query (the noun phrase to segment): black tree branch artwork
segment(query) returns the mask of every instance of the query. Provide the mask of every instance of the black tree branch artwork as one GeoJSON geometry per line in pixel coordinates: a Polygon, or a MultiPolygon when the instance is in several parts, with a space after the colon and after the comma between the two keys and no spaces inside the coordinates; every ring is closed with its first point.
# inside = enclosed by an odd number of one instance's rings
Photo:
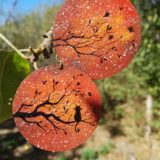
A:
{"type": "MultiPolygon", "coordinates": [[[[76,97],[80,96],[79,97],[87,99],[87,97],[91,97],[92,93],[91,92],[83,93],[83,88],[81,87],[81,83],[78,81],[79,77],[83,77],[83,74],[79,74],[77,75],[72,77],[72,78],[71,82],[67,83],[66,84],[63,92],[59,98],[57,100],[53,100],[56,95],[57,95],[57,91],[58,85],[63,85],[58,81],[52,80],[52,91],[45,96],[46,97],[41,97],[42,92],[41,91],[37,89],[35,90],[35,94],[33,98],[28,105],[26,102],[21,104],[18,110],[14,115],[15,118],[19,118],[24,121],[27,125],[34,124],[36,125],[43,130],[46,131],[48,126],[43,124],[43,119],[45,119],[49,125],[53,126],[53,127],[56,133],[57,134],[60,130],[64,132],[64,134],[68,134],[67,133],[66,125],[74,126],[75,133],[76,132],[80,132],[80,128],[77,126],[81,123],[85,123],[94,126],[96,122],[97,124],[98,118],[95,121],[96,113],[97,115],[96,110],[94,106],[90,106],[94,108],[90,110],[91,114],[89,115],[94,115],[93,117],[82,114],[83,106],[76,104],[70,104],[70,96],[75,95],[76,97]],[[61,109],[61,112],[59,113],[51,111],[52,108],[56,110],[61,109]],[[74,110],[74,114],[69,115],[70,109],[74,110]],[[64,120],[62,117],[67,115],[68,118],[69,116],[68,120],[64,120]],[[48,109],[48,112],[43,111],[43,107],[44,108],[48,109]],[[39,117],[44,118],[41,120],[37,120],[38,118],[39,117]],[[60,105],[61,108],[57,108],[57,105],[60,105]],[[71,105],[76,105],[72,108],[71,105]],[[39,94],[40,98],[37,98],[39,94]]],[[[42,80],[42,85],[47,85],[48,81],[44,80],[43,82],[42,80]]]]}
{"type": "MultiPolygon", "coordinates": [[[[113,26],[107,22],[106,18],[108,18],[111,14],[107,11],[104,16],[103,19],[97,20],[95,24],[95,22],[94,18],[89,19],[82,29],[81,27],[80,31],[74,32],[74,23],[73,26],[69,25],[67,30],[59,37],[53,39],[53,46],[54,48],[63,47],[70,47],[78,57],[85,56],[92,56],[96,57],[100,59],[100,63],[102,63],[107,60],[105,56],[111,52],[111,51],[116,52],[118,58],[122,57],[121,56],[117,51],[117,47],[121,45],[119,44],[124,42],[126,43],[133,48],[131,48],[132,50],[135,46],[135,39],[131,40],[127,42],[124,41],[124,35],[116,32],[118,31],[113,31],[114,26],[113,26]],[[101,35],[99,31],[100,31],[103,26],[105,28],[105,32],[101,35]],[[85,47],[87,51],[82,50],[84,49],[85,47]],[[119,35],[119,36],[116,35],[120,34],[119,35]],[[99,43],[98,45],[96,44],[99,43]]],[[[126,28],[126,32],[128,31],[129,33],[134,32],[134,28],[132,27],[128,27],[130,28],[126,28]]],[[[119,7],[119,10],[122,11],[124,7],[119,7]]]]}

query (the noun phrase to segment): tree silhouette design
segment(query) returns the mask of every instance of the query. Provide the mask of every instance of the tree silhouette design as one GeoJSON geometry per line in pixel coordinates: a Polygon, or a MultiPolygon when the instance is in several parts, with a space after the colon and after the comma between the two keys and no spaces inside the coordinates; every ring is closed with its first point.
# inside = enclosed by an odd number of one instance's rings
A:
{"type": "Polygon", "coordinates": [[[111,77],[118,73],[128,66],[138,49],[141,37],[141,32],[140,19],[135,9],[130,1],[123,1],[125,0],[117,1],[108,1],[102,0],[96,1],[85,1],[67,0],[64,4],[58,13],[56,17],[55,22],[53,28],[53,46],[59,58],[64,65],[72,65],[77,68],[86,73],[93,79],[98,79],[111,77]]]}
{"type": "MultiPolygon", "coordinates": [[[[112,23],[106,19],[110,17],[110,13],[107,11],[103,17],[97,16],[99,17],[94,17],[86,20],[82,20],[84,21],[82,29],[76,30],[75,24],[70,22],[68,26],[68,28],[63,34],[63,30],[61,36],[53,38],[53,46],[54,48],[63,47],[70,47],[78,57],[85,56],[92,56],[96,57],[100,59],[100,63],[102,63],[107,60],[107,59],[106,55],[110,53],[111,51],[116,52],[118,58],[120,58],[122,53],[121,54],[117,51],[117,47],[119,47],[125,44],[128,51],[133,49],[135,46],[135,41],[134,37],[129,40],[126,40],[125,37],[124,33],[117,33],[120,31],[114,29],[116,25],[121,25],[112,23]]],[[[132,33],[134,32],[134,28],[132,26],[124,28],[125,32],[132,33]]],[[[123,9],[123,7],[119,7],[119,8],[120,13],[123,9]]],[[[122,26],[117,26],[120,27],[122,26]]]]}
{"type": "MultiPolygon", "coordinates": [[[[67,134],[67,129],[62,125],[70,125],[74,126],[75,130],[75,132],[80,132],[80,128],[78,128],[79,123],[86,123],[90,125],[94,126],[98,119],[96,120],[92,120],[92,117],[87,117],[86,119],[84,114],[82,115],[83,106],[77,105],[75,102],[75,107],[69,108],[71,107],[69,106],[74,104],[69,104],[71,95],[76,95],[74,96],[79,97],[87,99],[88,96],[92,96],[93,95],[89,92],[87,93],[83,93],[83,88],[81,88],[81,84],[78,80],[78,78],[83,76],[83,74],[79,74],[77,75],[72,77],[72,81],[66,84],[63,92],[57,100],[53,100],[53,97],[56,96],[57,92],[58,85],[63,85],[58,81],[52,80],[53,85],[52,86],[52,91],[45,96],[46,97],[41,97],[41,91],[37,89],[35,90],[35,94],[32,101],[29,103],[22,103],[19,108],[17,112],[12,115],[16,118],[19,118],[29,125],[34,124],[41,128],[42,130],[46,131],[47,127],[47,124],[43,125],[43,120],[38,120],[37,122],[37,117],[42,117],[51,125],[52,125],[56,133],[57,134],[60,130],[67,134]],[[51,111],[52,107],[54,109],[60,109],[56,107],[58,106],[56,105],[61,105],[61,116],[59,113],[53,112],[51,111]],[[74,114],[68,115],[70,109],[74,110],[74,114]],[[65,120],[61,117],[66,116],[70,118],[67,120],[65,120]],[[32,111],[28,112],[27,109],[29,108],[33,108],[32,111]],[[41,110],[45,108],[49,109],[48,110],[47,112],[41,110]],[[40,96],[40,98],[37,97],[40,96]]],[[[96,117],[96,109],[92,105],[93,109],[91,111],[96,117]]],[[[47,80],[43,80],[41,85],[46,85],[48,81],[47,80]]]]}

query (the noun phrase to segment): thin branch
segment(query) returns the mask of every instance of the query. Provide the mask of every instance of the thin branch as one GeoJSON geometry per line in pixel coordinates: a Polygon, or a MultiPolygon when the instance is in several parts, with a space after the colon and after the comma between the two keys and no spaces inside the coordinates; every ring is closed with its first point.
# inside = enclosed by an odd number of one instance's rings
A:
{"type": "Polygon", "coordinates": [[[0,34],[0,38],[6,42],[15,52],[18,52],[16,53],[24,59],[29,60],[29,57],[26,56],[13,45],[1,32],[0,34]]]}
{"type": "Polygon", "coordinates": [[[38,70],[37,62],[34,62],[33,65],[34,69],[37,70],[38,70]]]}
{"type": "Polygon", "coordinates": [[[8,14],[6,18],[5,24],[7,24],[12,16],[13,19],[13,13],[18,2],[18,0],[14,0],[12,3],[12,5],[9,11],[8,10],[8,14]]]}
{"type": "Polygon", "coordinates": [[[30,52],[30,49],[19,49],[20,52],[30,52]]]}

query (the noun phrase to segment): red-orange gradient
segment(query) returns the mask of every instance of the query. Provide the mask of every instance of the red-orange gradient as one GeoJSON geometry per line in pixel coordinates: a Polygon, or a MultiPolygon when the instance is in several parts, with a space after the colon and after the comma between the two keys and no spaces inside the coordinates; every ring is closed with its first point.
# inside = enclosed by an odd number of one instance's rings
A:
{"type": "Polygon", "coordinates": [[[85,72],[93,79],[99,79],[103,78],[110,77],[121,71],[123,69],[129,64],[136,52],[139,46],[141,35],[141,31],[140,20],[138,15],[134,7],[129,0],[67,0],[58,13],[54,23],[53,34],[53,41],[54,47],[58,55],[62,62],[66,65],[71,64],[76,67],[85,72]]]}
{"type": "Polygon", "coordinates": [[[63,151],[71,149],[83,143],[91,136],[93,132],[97,127],[100,115],[101,103],[101,98],[97,88],[93,81],[90,78],[80,71],[74,68],[70,67],[65,68],[61,70],[56,66],[52,65],[52,66],[42,68],[34,72],[25,79],[20,86],[17,91],[14,99],[13,108],[13,114],[17,126],[22,135],[32,144],[44,150],[55,152],[58,151],[63,151]]]}

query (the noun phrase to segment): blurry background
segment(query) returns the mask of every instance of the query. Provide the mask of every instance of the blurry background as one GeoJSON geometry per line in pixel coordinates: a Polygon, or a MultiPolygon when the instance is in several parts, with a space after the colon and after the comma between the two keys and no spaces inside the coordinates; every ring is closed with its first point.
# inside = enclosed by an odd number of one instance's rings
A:
{"type": "MultiPolygon", "coordinates": [[[[141,17],[143,30],[142,37],[142,42],[139,51],[130,65],[123,71],[117,75],[111,78],[97,81],[103,100],[103,114],[99,126],[93,136],[83,145],[73,150],[62,153],[53,153],[42,151],[34,147],[27,143],[17,130],[12,118],[6,120],[6,117],[10,117],[11,113],[11,107],[13,96],[18,85],[30,71],[30,66],[24,61],[19,58],[16,54],[12,53],[10,48],[0,39],[0,127],[0,160],[118,160],[160,160],[160,0],[132,0],[141,17]]],[[[4,34],[18,49],[25,48],[31,45],[35,47],[41,42],[43,33],[49,30],[55,16],[63,0],[34,0],[30,1],[26,0],[0,0],[0,32],[4,34]]]]}

